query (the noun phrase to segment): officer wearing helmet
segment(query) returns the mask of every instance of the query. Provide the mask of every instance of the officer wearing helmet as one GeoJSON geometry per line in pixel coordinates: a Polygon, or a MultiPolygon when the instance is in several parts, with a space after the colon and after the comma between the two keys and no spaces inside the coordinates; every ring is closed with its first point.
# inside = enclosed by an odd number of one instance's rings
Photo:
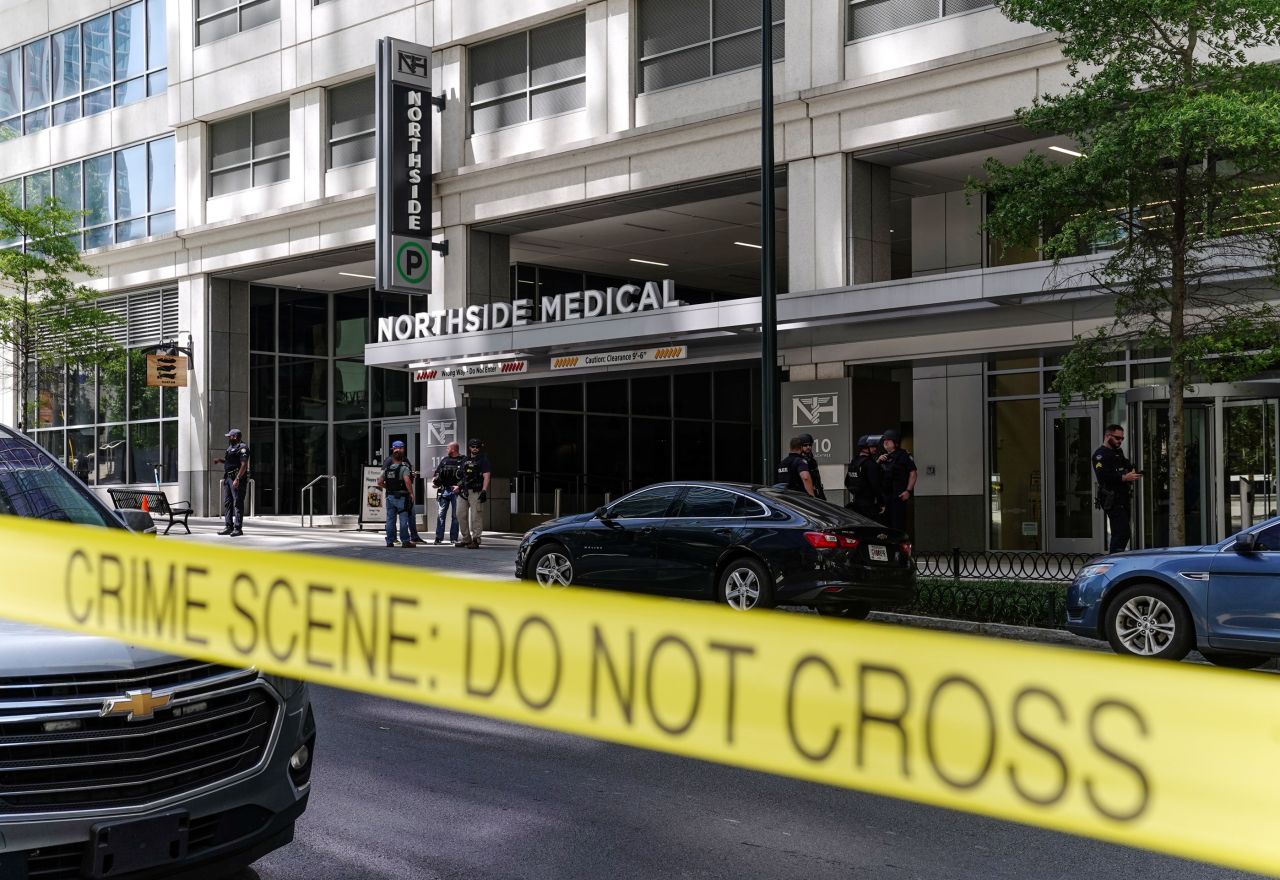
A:
{"type": "Polygon", "coordinates": [[[864,516],[879,522],[884,522],[885,504],[881,496],[881,470],[876,460],[879,436],[863,435],[857,439],[857,453],[848,466],[845,481],[845,486],[849,493],[849,501],[846,506],[864,516]]]}
{"type": "Polygon", "coordinates": [[[456,515],[461,534],[454,547],[479,549],[483,530],[485,505],[488,498],[492,469],[481,438],[469,438],[467,453],[458,469],[459,482],[458,487],[456,515]]]}
{"type": "Polygon", "coordinates": [[[224,529],[217,534],[237,537],[242,535],[242,527],[244,504],[248,486],[249,448],[242,440],[242,434],[239,428],[232,428],[224,434],[228,441],[228,446],[223,457],[213,459],[214,465],[223,464],[222,496],[224,517],[224,529]]]}
{"type": "Polygon", "coordinates": [[[883,432],[881,442],[884,452],[876,459],[880,467],[886,522],[890,527],[905,530],[909,500],[913,495],[918,476],[916,465],[911,455],[901,447],[901,433],[894,428],[883,432]]]}

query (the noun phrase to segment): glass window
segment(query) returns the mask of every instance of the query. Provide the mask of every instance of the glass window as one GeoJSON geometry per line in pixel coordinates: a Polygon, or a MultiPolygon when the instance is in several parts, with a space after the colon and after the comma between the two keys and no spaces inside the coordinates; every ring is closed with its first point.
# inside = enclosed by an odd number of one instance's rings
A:
{"type": "Polygon", "coordinates": [[[121,422],[126,420],[125,406],[127,390],[127,354],[123,350],[98,366],[98,419],[103,422],[121,422]]]}
{"type": "Polygon", "coordinates": [[[324,293],[301,291],[279,291],[279,325],[280,329],[279,352],[302,355],[321,356],[328,354],[328,312],[329,296],[324,293]]]}
{"type": "Polygon", "coordinates": [[[255,285],[250,287],[250,346],[252,350],[269,352],[276,351],[275,316],[275,289],[255,285]]]}
{"type": "MultiPolygon", "coordinates": [[[[711,466],[713,459],[713,423],[709,421],[695,421],[677,420],[674,424],[674,434],[675,454],[673,479],[708,479],[712,477],[711,466]]],[[[677,401],[681,392],[677,391],[677,401]]]]}
{"type": "Polygon", "coordinates": [[[671,399],[670,377],[665,375],[637,377],[631,380],[632,402],[632,412],[638,415],[661,416],[669,416],[671,411],[671,399]]]}
{"type": "Polygon", "coordinates": [[[750,370],[727,370],[714,373],[715,415],[716,419],[746,422],[751,421],[752,414],[753,388],[752,376],[750,370]]]}
{"type": "Polygon", "coordinates": [[[160,415],[160,388],[146,385],[146,357],[144,352],[134,350],[129,353],[129,379],[130,417],[134,420],[157,419],[160,415]]]}
{"type": "Polygon", "coordinates": [[[104,508],[90,499],[86,492],[71,481],[56,466],[48,454],[26,442],[10,438],[0,438],[0,514],[70,522],[101,527],[120,527],[104,508]]]}
{"type": "Polygon", "coordinates": [[[276,359],[275,355],[250,354],[250,416],[257,418],[276,418],[276,395],[275,391],[276,371],[276,359]]]}
{"type": "Polygon", "coordinates": [[[720,518],[734,516],[737,495],[723,490],[707,487],[699,487],[695,486],[688,489],[675,511],[674,516],[684,518],[720,518]]]}
{"type": "Polygon", "coordinates": [[[389,417],[407,415],[409,408],[409,393],[410,375],[404,371],[375,368],[370,368],[370,377],[372,396],[371,414],[375,417],[389,417]]]}
{"type": "Polygon", "coordinates": [[[539,389],[539,408],[544,409],[549,409],[573,411],[581,411],[583,407],[582,383],[561,383],[563,384],[546,385],[539,389]]]}
{"type": "Polygon", "coordinates": [[[1040,548],[1041,508],[1041,402],[1038,398],[990,402],[989,444],[990,470],[989,503],[991,550],[1036,550],[1040,548]]]}
{"type": "Polygon", "coordinates": [[[664,517],[681,488],[676,486],[663,486],[639,491],[622,499],[609,508],[609,517],[615,519],[642,518],[664,517]]]}
{"type": "Polygon", "coordinates": [[[196,8],[198,44],[203,45],[267,23],[279,18],[279,0],[197,0],[196,8]]]}
{"type": "MultiPolygon", "coordinates": [[[[638,35],[640,46],[640,92],[648,92],[760,65],[760,4],[728,0],[712,0],[705,4],[690,4],[676,0],[639,0],[638,35]]],[[[781,60],[785,54],[785,0],[772,0],[773,61],[781,60]]]]}
{"type": "Polygon", "coordinates": [[[684,418],[707,419],[712,418],[711,393],[712,375],[707,373],[681,374],[675,378],[676,392],[674,396],[675,416],[684,418]]]}
{"type": "Polygon", "coordinates": [[[473,47],[470,52],[472,132],[482,133],[534,119],[544,118],[584,108],[586,104],[585,16],[579,15],[521,33],[514,34],[473,47]]]}
{"type": "Polygon", "coordinates": [[[74,365],[67,371],[67,403],[66,424],[71,425],[93,424],[95,420],[95,374],[93,368],[74,365]]]}
{"type": "Polygon", "coordinates": [[[641,486],[672,479],[672,424],[668,419],[633,418],[631,422],[632,428],[632,479],[633,485],[641,486]]]}
{"type": "Polygon", "coordinates": [[[334,362],[334,410],[333,417],[335,421],[367,418],[369,411],[367,369],[362,361],[353,361],[340,360],[334,362]]]}
{"type": "Polygon", "coordinates": [[[334,321],[334,354],[338,357],[362,357],[364,352],[364,346],[368,339],[368,322],[369,296],[364,292],[356,293],[338,293],[334,295],[335,316],[334,321]]]}
{"type": "Polygon", "coordinates": [[[175,206],[175,137],[165,137],[151,142],[147,145],[148,153],[150,200],[149,210],[153,212],[171,211],[175,206]]]}
{"type": "Polygon", "coordinates": [[[289,113],[287,102],[210,125],[210,194],[215,196],[256,186],[266,185],[289,179],[289,113]]]}
{"type": "Polygon", "coordinates": [[[147,200],[148,174],[147,146],[143,144],[115,152],[115,217],[119,220],[146,215],[148,208],[147,200]]]}
{"type": "Polygon", "coordinates": [[[0,54],[0,119],[6,120],[17,115],[22,110],[22,81],[21,52],[17,48],[0,54]]]}
{"type": "MultiPolygon", "coordinates": [[[[323,424],[293,424],[281,422],[278,427],[278,439],[281,457],[287,457],[290,466],[279,469],[279,490],[283,500],[291,507],[299,503],[300,493],[303,487],[318,475],[330,472],[327,440],[329,432],[328,426],[323,424]]],[[[328,513],[329,491],[315,491],[314,511],[318,514],[328,513]]],[[[261,474],[259,455],[265,451],[260,443],[254,451],[253,467],[256,480],[261,474]]]]}
{"type": "Polygon", "coordinates": [[[118,10],[114,14],[114,75],[117,80],[133,78],[145,72],[147,68],[146,48],[147,44],[146,7],[144,3],[136,3],[118,10]]]}
{"type": "Polygon", "coordinates": [[[291,359],[281,358],[279,364],[279,390],[278,405],[280,418],[310,421],[327,421],[329,416],[328,405],[329,396],[328,392],[327,359],[291,359]]]}
{"type": "Polygon", "coordinates": [[[335,168],[375,159],[375,107],[374,80],[369,78],[333,88],[328,91],[329,123],[329,167],[335,168]]]}
{"type": "Polygon", "coordinates": [[[735,496],[734,510],[732,515],[736,517],[747,517],[764,516],[768,515],[768,510],[760,503],[750,498],[740,495],[735,496]]]}
{"type": "Polygon", "coordinates": [[[153,70],[167,68],[167,39],[165,9],[165,0],[147,0],[147,16],[148,28],[147,47],[148,68],[153,70]]]}
{"type": "Polygon", "coordinates": [[[1280,551],[1280,524],[1276,524],[1261,530],[1257,533],[1257,538],[1256,549],[1264,551],[1280,551]]]}
{"type": "Polygon", "coordinates": [[[587,383],[587,411],[595,413],[609,413],[626,414],[628,410],[628,384],[626,379],[615,379],[587,383]]]}
{"type": "Polygon", "coordinates": [[[23,52],[24,82],[24,107],[29,110],[45,106],[49,103],[51,94],[50,43],[47,37],[25,45],[23,52]]]}
{"type": "Polygon", "coordinates": [[[83,78],[84,88],[88,91],[110,84],[113,80],[113,62],[111,46],[112,15],[106,14],[82,24],[83,65],[83,78]]]}

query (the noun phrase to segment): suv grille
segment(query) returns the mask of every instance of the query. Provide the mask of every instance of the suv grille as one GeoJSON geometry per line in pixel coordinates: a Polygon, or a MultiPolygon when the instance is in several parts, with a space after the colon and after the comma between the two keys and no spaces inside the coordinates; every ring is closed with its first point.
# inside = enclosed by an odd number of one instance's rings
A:
{"type": "Polygon", "coordinates": [[[183,661],[119,674],[103,673],[0,680],[0,815],[31,812],[70,811],[145,803],[218,782],[255,767],[262,759],[279,716],[279,702],[251,670],[239,670],[193,661],[183,661]],[[150,718],[129,719],[124,715],[100,716],[106,700],[144,689],[170,701],[150,718]]]}

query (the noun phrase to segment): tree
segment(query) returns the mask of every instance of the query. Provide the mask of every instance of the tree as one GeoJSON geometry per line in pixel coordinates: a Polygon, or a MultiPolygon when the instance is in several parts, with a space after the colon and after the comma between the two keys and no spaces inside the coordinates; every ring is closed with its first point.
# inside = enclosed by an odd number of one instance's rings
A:
{"type": "Polygon", "coordinates": [[[1059,94],[1044,94],[1017,115],[1033,131],[1071,136],[1081,156],[1061,163],[1033,151],[1016,165],[987,160],[985,181],[971,181],[971,188],[991,196],[986,229],[1004,245],[1037,246],[1055,263],[1054,284],[1084,279],[1114,298],[1114,319],[1095,333],[1077,337],[1053,386],[1066,402],[1074,393],[1096,400],[1105,391],[1100,368],[1108,354],[1129,345],[1167,350],[1170,358],[1169,453],[1170,543],[1185,542],[1184,391],[1190,381],[1232,381],[1256,374],[1280,362],[1280,322],[1269,300],[1280,278],[1280,66],[1254,61],[1250,50],[1274,42],[1280,30],[1280,3],[1275,0],[996,0],[1006,17],[1058,33],[1070,79],[1059,94]],[[1062,262],[1090,251],[1101,251],[1097,260],[1062,262]]]}
{"type": "Polygon", "coordinates": [[[75,279],[94,275],[94,269],[82,260],[78,246],[78,215],[61,208],[54,199],[26,209],[17,204],[8,192],[0,190],[0,245],[9,244],[0,251],[0,363],[17,384],[19,429],[27,431],[35,420],[37,403],[31,396],[38,383],[47,383],[68,364],[91,366],[118,362],[121,348],[109,332],[119,319],[96,306],[96,293],[75,279]]]}

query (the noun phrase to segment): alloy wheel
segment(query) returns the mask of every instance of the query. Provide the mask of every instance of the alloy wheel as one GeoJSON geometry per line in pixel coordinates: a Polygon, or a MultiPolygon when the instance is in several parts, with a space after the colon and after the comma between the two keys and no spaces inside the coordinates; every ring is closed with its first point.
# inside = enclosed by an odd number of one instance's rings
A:
{"type": "Polygon", "coordinates": [[[761,591],[760,581],[756,573],[750,568],[743,567],[732,570],[728,575],[725,585],[725,599],[728,605],[737,610],[745,611],[754,608],[759,602],[761,591]]]}
{"type": "Polygon", "coordinates": [[[1150,595],[1137,595],[1125,602],[1116,615],[1115,622],[1116,636],[1129,652],[1142,656],[1152,656],[1166,649],[1177,634],[1176,619],[1171,609],[1160,599],[1150,595]]]}
{"type": "Polygon", "coordinates": [[[535,570],[535,577],[540,586],[551,589],[560,589],[566,587],[570,584],[573,575],[572,564],[566,556],[556,551],[552,551],[543,555],[537,562],[535,570]]]}

